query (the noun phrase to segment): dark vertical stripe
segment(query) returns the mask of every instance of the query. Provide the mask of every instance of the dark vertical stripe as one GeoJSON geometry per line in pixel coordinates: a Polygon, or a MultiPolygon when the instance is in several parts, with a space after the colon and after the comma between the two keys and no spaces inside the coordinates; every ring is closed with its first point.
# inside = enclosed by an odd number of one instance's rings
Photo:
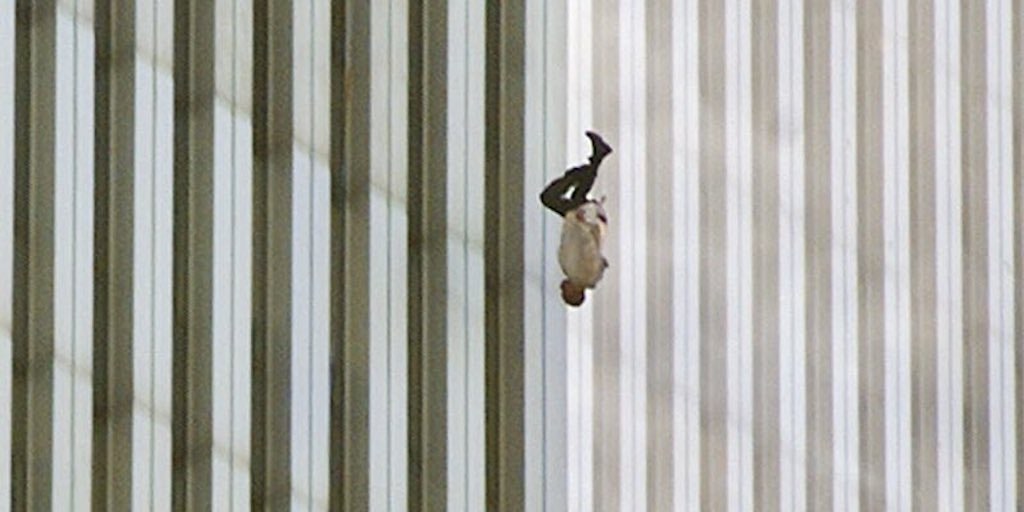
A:
{"type": "Polygon", "coordinates": [[[832,426],[832,354],[831,309],[832,298],[831,273],[832,236],[831,231],[831,182],[830,41],[830,4],[819,0],[805,0],[806,28],[804,35],[804,56],[806,68],[804,93],[806,137],[805,165],[807,170],[805,203],[806,221],[804,234],[806,242],[806,357],[805,361],[807,406],[806,426],[808,447],[806,492],[808,510],[826,510],[832,507],[833,475],[832,426]]]}
{"type": "MultiPolygon", "coordinates": [[[[619,266],[612,264],[602,280],[602,292],[594,295],[594,396],[602,398],[594,402],[594,497],[593,502],[599,510],[618,510],[620,499],[620,345],[618,336],[620,319],[619,266]]],[[[594,18],[593,76],[594,118],[594,128],[614,147],[619,139],[619,40],[619,4],[613,0],[593,0],[594,18]]],[[[613,156],[603,162],[600,170],[602,182],[612,184],[619,182],[619,160],[613,156]]],[[[604,244],[605,257],[611,262],[620,261],[617,229],[610,229],[604,244]]],[[[606,187],[608,212],[611,219],[620,218],[616,213],[620,199],[615,186],[606,187]]]]}
{"type": "Polygon", "coordinates": [[[751,7],[752,77],[752,185],[753,217],[752,221],[753,277],[752,329],[753,333],[754,437],[754,506],[759,510],[770,511],[779,509],[780,501],[779,488],[780,440],[778,380],[779,351],[779,242],[778,132],[779,114],[778,109],[777,0],[753,1],[751,7]]]}
{"type": "Polygon", "coordinates": [[[936,333],[935,186],[935,134],[933,58],[934,27],[933,0],[911,0],[908,7],[909,39],[909,157],[910,221],[911,397],[911,453],[912,461],[911,480],[913,487],[912,501],[914,510],[938,510],[938,493],[936,419],[937,404],[936,387],[936,333]]]}
{"type": "MultiPolygon", "coordinates": [[[[346,77],[351,73],[348,66],[347,0],[331,0],[331,21],[330,118],[330,170],[331,174],[330,225],[330,379],[329,492],[330,511],[343,510],[346,496],[345,469],[346,448],[345,443],[345,394],[346,388],[344,379],[345,321],[345,291],[346,277],[345,273],[346,223],[345,206],[346,174],[342,171],[347,162],[346,150],[349,100],[348,81],[346,77]]],[[[410,372],[413,363],[410,357],[410,372]]]]}
{"type": "Polygon", "coordinates": [[[859,335],[858,345],[859,391],[860,508],[866,511],[884,510],[886,506],[885,439],[885,363],[884,270],[885,256],[883,192],[884,183],[883,76],[883,9],[881,0],[871,0],[861,3],[857,13],[857,139],[859,147],[857,154],[858,267],[859,335]]]}
{"type": "Polygon", "coordinates": [[[673,293],[672,285],[673,265],[673,154],[672,63],[672,6],[670,0],[646,0],[646,64],[647,74],[646,129],[647,137],[646,144],[647,182],[646,231],[647,249],[647,303],[646,319],[636,320],[647,322],[646,390],[647,396],[647,510],[671,510],[673,495],[673,293]]]}
{"type": "Polygon", "coordinates": [[[332,259],[331,322],[331,454],[330,509],[335,510],[366,510],[369,504],[369,246],[370,150],[370,0],[334,0],[332,8],[332,34],[333,46],[331,91],[332,101],[331,138],[332,182],[331,217],[332,259]]]}
{"type": "Polygon", "coordinates": [[[94,9],[95,37],[95,83],[94,187],[93,364],[92,509],[97,510],[126,510],[131,508],[132,484],[133,340],[133,290],[135,74],[135,2],[128,0],[97,0],[94,9]]]}
{"type": "Polygon", "coordinates": [[[729,426],[727,415],[726,330],[726,213],[725,150],[726,144],[725,109],[725,33],[724,4],[717,0],[700,0],[699,5],[700,32],[699,85],[701,102],[700,117],[701,135],[700,163],[700,275],[699,280],[700,310],[699,317],[701,337],[700,356],[701,448],[700,452],[701,476],[701,502],[708,510],[724,510],[727,505],[728,490],[727,459],[727,434],[729,426]]]}
{"type": "Polygon", "coordinates": [[[212,414],[212,350],[213,161],[214,59],[214,4],[206,0],[177,0],[174,5],[174,112],[173,271],[172,509],[177,510],[208,510],[211,505],[212,414]]]}
{"type": "Polygon", "coordinates": [[[990,503],[989,475],[988,372],[989,318],[988,311],[987,142],[986,15],[984,2],[961,0],[962,26],[961,67],[961,107],[963,114],[962,146],[963,150],[962,172],[963,238],[964,243],[963,264],[964,287],[963,292],[964,320],[963,359],[964,419],[964,467],[965,507],[969,510],[988,510],[990,503]]]}
{"type": "Polygon", "coordinates": [[[54,324],[54,216],[55,2],[51,0],[18,0],[16,4],[15,38],[14,183],[12,354],[11,453],[11,510],[16,511],[48,510],[51,504],[54,324]]]}
{"type": "Polygon", "coordinates": [[[409,173],[408,177],[409,253],[408,273],[409,313],[409,424],[409,511],[441,511],[447,508],[447,246],[447,151],[447,4],[439,0],[424,2],[410,2],[409,121],[409,173]]]}
{"type": "Polygon", "coordinates": [[[250,506],[257,510],[288,508],[291,496],[290,432],[291,414],[291,390],[292,194],[293,188],[292,5],[272,0],[256,0],[253,5],[253,195],[252,368],[251,483],[250,506]]]}
{"type": "Polygon", "coordinates": [[[522,284],[524,276],[523,249],[524,162],[525,44],[525,8],[523,3],[490,0],[487,5],[487,47],[485,115],[487,128],[485,161],[490,163],[485,179],[485,262],[485,266],[486,390],[487,510],[521,510],[525,507],[524,412],[524,290],[522,284]]]}

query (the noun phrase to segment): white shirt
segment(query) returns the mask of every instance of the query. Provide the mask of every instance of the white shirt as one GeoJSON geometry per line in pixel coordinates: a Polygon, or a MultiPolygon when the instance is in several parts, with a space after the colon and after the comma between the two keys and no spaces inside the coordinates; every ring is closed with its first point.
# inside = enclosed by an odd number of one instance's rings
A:
{"type": "Polygon", "coordinates": [[[601,251],[607,227],[605,212],[602,205],[595,201],[590,201],[565,214],[558,256],[560,265],[568,280],[578,286],[585,288],[593,288],[601,279],[608,265],[601,251]]]}

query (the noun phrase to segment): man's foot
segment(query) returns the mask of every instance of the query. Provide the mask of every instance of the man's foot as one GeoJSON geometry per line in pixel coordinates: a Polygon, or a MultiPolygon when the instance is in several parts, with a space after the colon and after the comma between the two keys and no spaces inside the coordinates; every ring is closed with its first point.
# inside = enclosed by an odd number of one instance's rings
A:
{"type": "Polygon", "coordinates": [[[599,161],[612,152],[612,148],[608,145],[600,135],[592,131],[586,131],[585,133],[592,143],[592,155],[591,157],[592,161],[599,161]]]}

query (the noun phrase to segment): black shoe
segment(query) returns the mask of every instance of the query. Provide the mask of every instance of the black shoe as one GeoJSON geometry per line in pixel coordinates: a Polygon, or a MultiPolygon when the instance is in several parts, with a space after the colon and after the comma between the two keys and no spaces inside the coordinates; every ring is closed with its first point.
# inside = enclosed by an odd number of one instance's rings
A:
{"type": "Polygon", "coordinates": [[[612,148],[608,145],[600,135],[592,131],[586,131],[585,133],[592,143],[592,154],[591,159],[594,161],[599,161],[612,152],[612,148]]]}

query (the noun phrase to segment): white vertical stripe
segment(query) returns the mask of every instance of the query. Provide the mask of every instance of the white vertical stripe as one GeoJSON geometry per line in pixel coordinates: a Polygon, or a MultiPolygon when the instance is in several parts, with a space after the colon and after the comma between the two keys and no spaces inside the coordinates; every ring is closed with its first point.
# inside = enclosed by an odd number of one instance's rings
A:
{"type": "MultiPolygon", "coordinates": [[[[935,125],[936,283],[937,359],[936,363],[938,466],[938,502],[941,510],[963,510],[963,391],[962,384],[963,336],[962,242],[961,199],[960,48],[959,3],[951,0],[936,1],[934,14],[935,32],[935,125]]],[[[903,461],[909,469],[910,461],[903,461]]]]}
{"type": "Polygon", "coordinates": [[[249,461],[251,457],[251,397],[252,375],[251,369],[252,351],[251,343],[252,279],[252,202],[244,199],[252,197],[252,181],[251,177],[252,161],[252,129],[250,124],[236,116],[234,121],[242,127],[236,133],[235,149],[237,156],[236,167],[243,170],[239,180],[235,204],[236,235],[234,252],[235,256],[235,310],[233,316],[237,325],[234,331],[234,381],[232,385],[234,406],[231,412],[233,428],[232,463],[237,466],[231,481],[233,499],[236,504],[247,503],[250,495],[250,483],[249,461]]]}
{"type": "Polygon", "coordinates": [[[225,24],[233,24],[233,28],[225,31],[227,44],[217,44],[217,63],[233,63],[218,68],[216,88],[226,96],[217,99],[214,115],[214,168],[214,238],[213,391],[213,426],[214,444],[212,498],[214,509],[232,510],[249,501],[251,366],[250,328],[251,322],[251,207],[252,131],[246,115],[239,112],[239,90],[251,86],[250,80],[238,79],[237,68],[252,57],[237,41],[237,32],[252,21],[250,15],[242,14],[239,5],[249,3],[236,0],[219,0],[216,15],[225,24]]]}
{"type": "MultiPolygon", "coordinates": [[[[566,339],[567,432],[575,434],[567,435],[568,466],[567,479],[567,503],[569,511],[585,511],[593,508],[593,296],[580,307],[567,309],[566,339]]],[[[583,133],[592,127],[592,92],[593,74],[591,25],[592,21],[592,0],[567,0],[567,85],[566,166],[576,166],[589,155],[591,148],[583,133]]],[[[591,193],[592,197],[601,197],[602,184],[607,178],[600,175],[591,193]]]]}
{"type": "MultiPolygon", "coordinates": [[[[134,234],[133,381],[136,400],[133,407],[132,490],[133,510],[169,510],[171,498],[171,364],[158,364],[159,360],[169,361],[173,351],[171,331],[172,247],[173,133],[173,81],[168,70],[157,68],[155,62],[136,59],[135,111],[136,115],[135,148],[134,234]]],[[[142,33],[148,33],[160,52],[172,46],[172,33],[157,22],[171,16],[172,3],[139,2],[135,20],[142,33]]]]}
{"type": "Polygon", "coordinates": [[[407,197],[408,121],[408,0],[391,0],[390,33],[390,133],[389,224],[388,286],[390,291],[388,308],[390,325],[389,339],[390,371],[388,387],[390,392],[389,443],[389,510],[403,510],[408,504],[408,452],[407,445],[408,423],[408,319],[407,315],[408,293],[408,251],[407,247],[408,233],[407,197]]]}
{"type": "MultiPolygon", "coordinates": [[[[0,101],[0,169],[5,169],[0,174],[0,403],[11,404],[11,358],[12,354],[11,335],[13,260],[13,168],[14,108],[13,101],[0,101]]],[[[14,2],[0,2],[0,98],[14,98],[14,41],[15,21],[14,2]]],[[[0,461],[6,461],[0,464],[0,510],[9,510],[11,485],[10,474],[11,444],[11,407],[0,407],[0,461]]]]}
{"type": "Polygon", "coordinates": [[[648,394],[647,383],[647,264],[647,160],[646,156],[647,108],[646,95],[647,91],[646,4],[642,2],[634,2],[635,8],[631,22],[635,46],[632,92],[634,114],[630,141],[634,165],[635,177],[633,183],[635,188],[632,200],[633,233],[635,237],[632,249],[634,253],[632,297],[629,303],[632,307],[632,341],[636,349],[633,370],[633,379],[635,435],[635,510],[647,509],[647,477],[648,469],[647,446],[648,420],[647,401],[648,394]]]}
{"type": "Polygon", "coordinates": [[[292,244],[292,334],[291,439],[292,507],[307,510],[326,510],[326,456],[314,447],[325,446],[329,387],[326,376],[328,362],[326,350],[327,330],[327,315],[321,309],[328,299],[327,280],[329,256],[328,246],[323,242],[327,231],[328,189],[325,185],[325,168],[311,158],[307,148],[294,144],[293,149],[294,189],[292,208],[293,221],[292,244]]]}
{"type": "Polygon", "coordinates": [[[645,5],[639,2],[622,2],[619,9],[620,95],[620,126],[622,139],[620,157],[620,230],[620,290],[621,318],[619,338],[621,347],[620,420],[621,429],[620,508],[627,510],[643,510],[647,504],[647,472],[646,439],[647,430],[646,345],[646,216],[646,56],[645,5]]]}
{"type": "MultiPolygon", "coordinates": [[[[466,218],[466,251],[467,307],[466,345],[467,425],[467,504],[469,510],[486,510],[485,388],[485,343],[484,308],[485,294],[484,271],[484,205],[485,147],[484,76],[486,48],[484,1],[470,1],[466,18],[467,42],[466,64],[467,68],[465,154],[466,190],[465,204],[466,218]]],[[[401,58],[404,53],[395,56],[401,58]]]]}
{"type": "Polygon", "coordinates": [[[448,507],[453,510],[481,510],[485,508],[484,383],[484,304],[483,227],[484,125],[484,77],[480,71],[484,68],[484,28],[483,7],[480,2],[458,1],[449,4],[448,115],[448,178],[447,199],[449,296],[448,301],[448,507]]]}
{"type": "MultiPolygon", "coordinates": [[[[134,509],[148,509],[150,501],[150,486],[152,479],[150,468],[150,442],[152,438],[151,407],[150,397],[152,388],[150,367],[153,318],[151,305],[152,275],[155,270],[150,264],[153,253],[150,249],[156,231],[150,229],[154,220],[155,202],[151,194],[153,177],[150,171],[154,156],[154,149],[150,143],[154,126],[151,109],[154,74],[152,67],[137,58],[135,73],[136,78],[135,113],[137,119],[135,133],[134,219],[133,248],[134,261],[133,276],[133,378],[134,394],[138,398],[133,405],[132,446],[132,503],[134,509]]],[[[137,10],[137,23],[142,20],[142,13],[148,10],[149,2],[141,2],[137,10]]]]}
{"type": "Polygon", "coordinates": [[[696,0],[674,0],[672,6],[672,52],[673,164],[673,313],[673,501],[675,510],[698,510],[700,505],[700,384],[699,350],[700,344],[699,311],[699,84],[697,71],[699,31],[696,0]]]}
{"type": "Polygon", "coordinates": [[[214,450],[212,471],[211,502],[219,508],[230,509],[232,490],[230,483],[231,473],[232,415],[232,365],[234,328],[237,323],[232,321],[233,276],[235,263],[230,250],[235,244],[233,237],[232,215],[235,209],[233,199],[231,153],[231,127],[234,120],[228,106],[216,101],[214,113],[214,183],[213,262],[212,369],[212,417],[214,446],[223,447],[223,451],[214,450]]]}
{"type": "MultiPolygon", "coordinates": [[[[308,355],[313,346],[313,334],[310,328],[311,324],[310,295],[314,280],[309,263],[311,258],[312,208],[308,197],[313,188],[311,163],[298,144],[293,144],[294,192],[292,202],[293,230],[292,235],[292,322],[291,326],[292,342],[291,373],[294,377],[291,386],[291,418],[290,425],[292,494],[291,498],[292,508],[311,510],[309,501],[312,478],[310,467],[313,455],[309,444],[310,414],[313,408],[312,391],[309,386],[308,377],[312,371],[308,355]]],[[[306,100],[309,95],[300,93],[305,88],[299,87],[296,92],[296,102],[306,100]]],[[[308,76],[296,72],[295,77],[308,76]]]]}
{"type": "Polygon", "coordinates": [[[88,500],[91,481],[91,371],[92,237],[92,137],[86,135],[92,134],[92,41],[74,19],[72,10],[61,7],[57,9],[55,164],[54,259],[54,410],[64,412],[53,416],[53,481],[64,483],[52,487],[52,498],[55,507],[74,509],[78,500],[88,500]]]}
{"type": "MultiPolygon", "coordinates": [[[[330,246],[329,242],[330,219],[330,177],[328,165],[320,156],[314,156],[311,177],[311,227],[315,242],[310,248],[312,287],[308,301],[312,301],[308,311],[311,316],[309,352],[304,352],[301,356],[309,361],[309,374],[304,376],[302,384],[309,392],[311,408],[307,434],[310,455],[308,492],[311,510],[327,510],[330,477],[328,452],[321,448],[329,445],[330,411],[330,326],[329,322],[330,282],[330,246]]],[[[324,48],[322,31],[317,31],[318,48],[324,48]]],[[[330,67],[321,65],[319,69],[326,71],[330,67]]],[[[327,110],[318,105],[320,113],[327,110]]],[[[323,98],[318,95],[318,101],[323,98]]]]}
{"type": "Polygon", "coordinates": [[[1016,470],[1014,345],[1015,341],[1013,188],[1014,184],[1013,151],[1012,30],[1013,8],[1011,0],[986,0],[987,144],[988,224],[989,342],[989,459],[991,506],[993,510],[1012,510],[1016,501],[1016,470]]]}
{"type": "Polygon", "coordinates": [[[740,123],[739,144],[741,151],[739,158],[739,198],[740,274],[741,294],[740,298],[741,314],[739,368],[739,379],[741,403],[740,420],[744,430],[741,434],[741,463],[742,489],[741,510],[754,510],[753,479],[754,443],[753,336],[753,235],[752,231],[753,217],[752,125],[751,44],[751,0],[743,0],[739,6],[740,31],[739,118],[740,123]]]}
{"type": "MultiPolygon", "coordinates": [[[[148,372],[151,379],[150,396],[152,428],[149,448],[151,456],[146,459],[151,466],[148,510],[169,510],[171,502],[172,456],[172,434],[171,427],[173,375],[171,364],[160,364],[171,359],[173,352],[173,198],[173,129],[175,85],[170,70],[151,63],[156,68],[150,84],[155,84],[155,111],[143,110],[142,119],[153,123],[152,139],[144,142],[153,148],[151,168],[145,168],[153,173],[148,196],[136,195],[136,204],[151,211],[153,224],[141,227],[152,235],[150,256],[152,284],[149,296],[152,300],[147,307],[152,315],[152,341],[148,372]],[[146,196],[148,201],[140,202],[146,196]]],[[[156,0],[152,21],[154,35],[157,39],[156,54],[170,54],[173,47],[173,31],[166,27],[159,27],[160,22],[173,16],[173,3],[156,0]]]]}
{"type": "Polygon", "coordinates": [[[693,169],[687,175],[685,181],[686,250],[685,273],[685,297],[686,369],[685,373],[687,446],[687,484],[689,489],[687,506],[692,510],[697,508],[701,501],[700,449],[701,445],[701,392],[700,349],[702,342],[700,324],[700,227],[701,223],[700,210],[700,150],[701,132],[700,128],[699,35],[699,0],[686,0],[685,32],[686,36],[686,90],[682,102],[686,109],[684,159],[688,169],[693,169]]]}
{"type": "Polygon", "coordinates": [[[858,320],[857,283],[858,271],[857,250],[856,157],[856,18],[855,5],[845,0],[832,0],[830,12],[830,65],[831,205],[831,258],[832,350],[833,490],[833,506],[835,510],[859,510],[859,422],[857,413],[858,369],[857,364],[858,320]]]}
{"type": "MultiPolygon", "coordinates": [[[[323,152],[317,152],[326,137],[323,127],[327,97],[321,84],[329,70],[327,44],[330,36],[323,24],[328,8],[326,0],[309,0],[293,5],[294,26],[306,28],[306,32],[295,39],[293,50],[293,75],[296,81],[293,103],[296,141],[293,145],[292,248],[292,276],[291,439],[292,507],[313,510],[325,510],[327,505],[329,462],[325,451],[318,448],[328,444],[330,399],[329,368],[329,230],[330,195],[329,176],[323,152]]],[[[371,320],[370,358],[375,359],[380,349],[379,332],[371,320]]],[[[370,393],[373,403],[380,369],[371,362],[370,393]]],[[[380,198],[370,196],[370,217],[378,218],[383,207],[380,198]]],[[[371,97],[371,129],[378,129],[374,124],[379,107],[379,97],[371,97]]],[[[371,149],[371,173],[380,149],[375,139],[371,149]]],[[[380,279],[380,270],[371,263],[370,282],[380,279]]],[[[370,451],[374,454],[381,440],[370,434],[370,451]]],[[[371,255],[379,251],[379,242],[371,237],[371,255]]],[[[379,412],[371,406],[369,422],[374,423],[379,412]]],[[[371,68],[371,81],[379,79],[379,70],[371,68]]],[[[380,471],[371,464],[371,472],[380,471]]],[[[371,303],[377,298],[371,293],[371,303]]]]}
{"type": "MultiPolygon", "coordinates": [[[[292,283],[291,298],[292,318],[291,397],[290,446],[292,490],[291,495],[291,508],[299,510],[312,510],[309,499],[312,479],[310,464],[312,460],[309,434],[311,413],[313,406],[308,377],[311,373],[309,354],[313,344],[312,322],[310,296],[314,280],[310,263],[314,236],[312,230],[312,206],[309,199],[313,188],[313,163],[297,141],[293,145],[292,244],[292,283]]],[[[312,30],[305,30],[294,39],[293,54],[293,74],[296,83],[293,99],[293,118],[297,138],[311,140],[309,116],[315,110],[308,85],[313,72],[309,57],[314,48],[312,30]]],[[[312,22],[309,1],[293,3],[294,26],[310,27],[312,22]]],[[[370,370],[370,396],[373,403],[376,375],[370,370]]],[[[371,435],[369,452],[374,455],[378,439],[371,435]]],[[[371,430],[375,420],[375,411],[371,407],[370,414],[371,430]]],[[[371,340],[371,369],[374,365],[374,345],[371,340]]],[[[370,214],[373,219],[375,205],[371,198],[370,214]]],[[[370,279],[372,284],[375,269],[370,266],[370,279]]],[[[376,468],[371,465],[371,483],[376,468]]],[[[375,334],[372,324],[370,330],[372,340],[375,334]]]]}
{"type": "MultiPolygon", "coordinates": [[[[563,276],[556,255],[562,221],[545,211],[546,226],[544,236],[546,240],[545,271],[548,281],[544,317],[543,387],[544,391],[544,504],[545,510],[563,510],[567,509],[566,494],[567,456],[566,389],[565,310],[559,297],[557,284],[563,276]]],[[[564,32],[567,21],[564,2],[545,2],[542,15],[545,81],[542,86],[543,104],[543,167],[551,176],[562,175],[565,164],[565,151],[564,140],[560,135],[565,133],[567,91],[565,87],[566,71],[566,58],[564,32]]]]}
{"type": "Polygon", "coordinates": [[[233,247],[231,215],[234,209],[231,184],[232,177],[230,132],[233,121],[230,110],[219,102],[215,102],[214,119],[214,160],[213,183],[214,190],[213,215],[213,265],[212,366],[212,387],[211,392],[213,445],[226,447],[226,453],[214,451],[212,465],[211,501],[214,506],[223,509],[231,509],[231,489],[230,484],[231,466],[230,454],[231,436],[231,395],[232,337],[231,300],[233,296],[232,281],[233,263],[229,247],[233,247]],[[225,133],[229,134],[225,142],[225,133]]]}
{"type": "Polygon", "coordinates": [[[76,164],[78,168],[73,183],[77,195],[74,227],[77,238],[73,246],[75,251],[75,303],[73,325],[77,332],[72,349],[73,359],[73,407],[71,415],[76,423],[71,441],[74,447],[75,458],[72,473],[74,484],[69,496],[75,503],[76,510],[91,497],[92,451],[92,380],[93,268],[94,203],[93,199],[94,181],[94,78],[94,37],[91,25],[76,17],[75,72],[77,82],[75,86],[77,106],[75,110],[76,140],[76,164]]]}
{"type": "Polygon", "coordinates": [[[636,460],[635,448],[637,441],[636,422],[638,397],[633,385],[636,368],[636,346],[639,340],[635,340],[633,328],[635,310],[632,306],[636,256],[634,244],[637,236],[633,205],[636,185],[634,177],[637,173],[637,165],[633,140],[636,113],[633,101],[633,75],[636,71],[633,64],[638,55],[632,21],[636,2],[620,2],[618,6],[619,94],[620,147],[619,154],[621,172],[618,185],[619,213],[619,267],[623,270],[619,274],[620,281],[618,285],[620,318],[618,341],[620,346],[619,399],[619,452],[619,510],[635,510],[638,504],[637,491],[637,474],[645,469],[636,460]]]}
{"type": "Polygon", "coordinates": [[[728,504],[731,511],[751,510],[753,506],[753,450],[752,369],[751,364],[752,336],[751,179],[751,112],[749,0],[726,0],[725,5],[725,54],[726,162],[727,298],[727,407],[728,429],[727,442],[728,504]]]}
{"type": "Polygon", "coordinates": [[[524,189],[530,193],[524,193],[524,268],[525,274],[524,295],[524,462],[525,510],[545,510],[546,488],[554,483],[547,481],[547,452],[545,423],[547,391],[545,378],[549,363],[546,359],[545,347],[549,343],[558,343],[549,331],[550,317],[556,309],[564,311],[555,284],[559,279],[556,257],[557,239],[552,235],[561,227],[560,220],[547,210],[538,206],[537,193],[543,189],[550,175],[561,170],[547,169],[546,152],[550,140],[547,136],[547,88],[554,86],[547,76],[555,71],[549,70],[547,59],[546,3],[542,0],[526,0],[525,28],[524,125],[524,189]]]}
{"type": "Polygon", "coordinates": [[[911,510],[911,453],[910,360],[909,175],[909,109],[907,0],[885,0],[883,7],[885,46],[883,53],[883,155],[884,162],[883,207],[885,254],[884,258],[885,388],[885,416],[886,501],[890,510],[911,510]]]}
{"type": "MultiPolygon", "coordinates": [[[[582,100],[580,91],[581,83],[590,80],[591,76],[583,74],[580,35],[581,28],[590,21],[581,18],[580,0],[567,0],[567,73],[566,80],[567,94],[566,155],[567,165],[575,165],[587,149],[579,141],[585,128],[581,123],[580,114],[582,100]]],[[[586,386],[581,380],[581,353],[583,322],[579,309],[568,309],[566,325],[566,376],[567,432],[579,432],[584,422],[580,395],[586,386]]],[[[568,457],[567,470],[567,510],[574,512],[583,510],[581,505],[583,480],[581,473],[581,459],[583,443],[579,436],[569,435],[566,440],[568,457]]],[[[590,305],[585,301],[584,306],[590,305]]]]}
{"type": "Polygon", "coordinates": [[[466,175],[468,171],[466,166],[468,109],[468,64],[465,59],[468,52],[468,0],[458,0],[448,4],[448,134],[447,223],[449,230],[447,245],[448,290],[447,317],[448,332],[447,395],[448,486],[447,497],[449,510],[469,510],[468,467],[468,394],[466,345],[468,341],[467,322],[468,281],[465,273],[468,263],[464,250],[466,243],[465,220],[466,175]]]}
{"type": "Polygon", "coordinates": [[[778,18],[779,49],[779,115],[780,261],[779,285],[780,319],[779,379],[780,383],[780,510],[803,511],[806,506],[806,450],[804,350],[805,336],[804,219],[804,166],[803,77],[804,73],[803,50],[803,9],[800,0],[780,0],[778,18]]]}
{"type": "MultiPolygon", "coordinates": [[[[581,133],[580,112],[581,97],[579,90],[581,81],[592,78],[581,74],[580,38],[579,33],[582,25],[589,20],[580,20],[580,0],[566,0],[568,20],[566,29],[567,65],[566,87],[568,92],[567,97],[567,118],[565,139],[567,165],[576,165],[576,161],[585,149],[578,141],[581,133]]],[[[578,310],[568,309],[566,323],[566,376],[567,432],[578,432],[582,424],[580,397],[583,386],[580,377],[580,353],[582,321],[578,310]]],[[[574,512],[581,510],[582,479],[580,473],[581,441],[578,436],[570,435],[566,439],[567,463],[567,511],[574,512]]]]}
{"type": "MultiPolygon", "coordinates": [[[[580,385],[579,400],[580,417],[579,428],[571,437],[578,437],[580,449],[579,463],[580,495],[579,507],[582,512],[595,509],[593,484],[594,478],[594,356],[594,301],[583,303],[578,313],[580,327],[579,334],[579,376],[577,381],[580,385]]],[[[589,151],[589,144],[583,144],[582,129],[591,127],[593,123],[593,54],[594,36],[592,28],[593,16],[593,0],[576,0],[578,4],[578,14],[567,19],[579,21],[579,52],[578,56],[579,64],[578,75],[583,78],[578,85],[579,102],[578,106],[579,126],[575,133],[571,133],[584,149],[576,155],[582,155],[584,151],[589,151]]],[[[607,183],[607,178],[599,179],[599,183],[595,188],[595,194],[603,190],[602,184],[607,183]]]]}
{"type": "Polygon", "coordinates": [[[391,9],[390,2],[386,0],[370,3],[370,171],[371,189],[369,207],[369,442],[368,452],[369,476],[369,507],[371,511],[388,510],[389,477],[390,409],[389,368],[390,357],[388,305],[389,267],[388,261],[389,249],[389,201],[387,186],[390,176],[390,122],[389,110],[391,41],[389,36],[391,9]]]}

